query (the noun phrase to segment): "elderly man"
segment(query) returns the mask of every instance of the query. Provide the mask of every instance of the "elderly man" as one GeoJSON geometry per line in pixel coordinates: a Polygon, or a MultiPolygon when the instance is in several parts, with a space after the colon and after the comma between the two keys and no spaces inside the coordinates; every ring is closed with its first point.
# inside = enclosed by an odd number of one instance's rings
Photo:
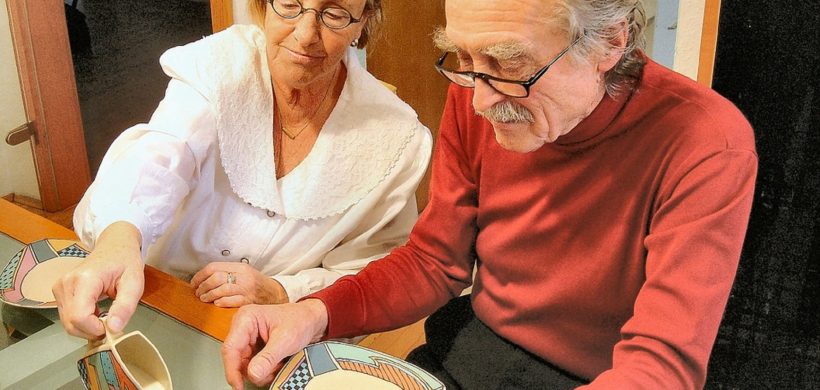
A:
{"type": "Polygon", "coordinates": [[[427,343],[407,358],[437,375],[452,388],[699,388],[704,385],[709,355],[734,278],[752,202],[757,160],[751,127],[731,102],[646,58],[640,50],[644,20],[641,0],[446,0],[447,27],[436,36],[437,44],[445,51],[436,68],[452,82],[434,158],[431,198],[408,243],[355,276],[346,278],[294,305],[244,307],[237,315],[223,349],[226,378],[235,387],[241,386],[243,374],[256,383],[270,382],[278,363],[310,342],[397,328],[435,312],[426,322],[427,343]],[[454,298],[472,284],[470,298],[454,298]],[[259,341],[268,343],[257,352],[259,341]]]}

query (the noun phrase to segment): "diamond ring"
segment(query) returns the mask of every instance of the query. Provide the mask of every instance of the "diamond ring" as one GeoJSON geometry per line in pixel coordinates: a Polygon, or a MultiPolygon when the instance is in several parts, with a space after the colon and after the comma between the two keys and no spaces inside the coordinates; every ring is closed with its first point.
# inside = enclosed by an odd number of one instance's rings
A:
{"type": "Polygon", "coordinates": [[[236,282],[236,276],[234,272],[227,272],[227,284],[235,284],[236,282]]]}

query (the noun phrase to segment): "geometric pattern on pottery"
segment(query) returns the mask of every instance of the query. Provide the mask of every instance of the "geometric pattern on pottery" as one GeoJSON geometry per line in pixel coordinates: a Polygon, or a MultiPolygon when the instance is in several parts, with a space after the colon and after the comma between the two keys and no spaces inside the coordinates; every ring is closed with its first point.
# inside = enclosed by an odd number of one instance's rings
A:
{"type": "Polygon", "coordinates": [[[15,254],[0,274],[0,297],[6,302],[28,307],[37,307],[51,302],[41,302],[28,299],[22,295],[21,287],[26,275],[39,264],[58,257],[69,257],[84,258],[88,256],[89,252],[78,245],[76,241],[59,239],[46,239],[36,241],[23,247],[20,251],[15,254]]]}
{"type": "Polygon", "coordinates": [[[373,357],[375,365],[365,363],[351,360],[337,359],[337,361],[342,368],[349,371],[353,371],[373,376],[394,384],[404,390],[425,390],[430,388],[418,378],[390,363],[378,357],[373,357]]]}
{"type": "Polygon", "coordinates": [[[9,262],[0,275],[0,289],[4,290],[9,289],[13,287],[14,277],[20,261],[22,257],[23,252],[22,250],[17,252],[14,256],[9,262]]]}
{"type": "Polygon", "coordinates": [[[58,256],[63,257],[76,257],[83,258],[87,257],[88,253],[87,251],[75,244],[74,244],[61,250],[57,252],[58,256]]]}
{"type": "Polygon", "coordinates": [[[399,388],[405,390],[442,390],[446,387],[437,379],[427,372],[403,360],[379,352],[349,344],[330,341],[307,346],[286,365],[287,370],[280,372],[270,389],[291,390],[305,390],[311,381],[333,371],[340,370],[359,373],[373,377],[395,385],[399,388]]]}
{"type": "Polygon", "coordinates": [[[132,389],[130,380],[115,359],[112,352],[109,350],[98,352],[78,361],[78,368],[85,388],[89,390],[127,390],[132,389]]]}
{"type": "Polygon", "coordinates": [[[303,356],[300,362],[294,370],[288,375],[288,379],[279,387],[283,390],[303,390],[311,379],[310,372],[307,363],[303,356]]]}

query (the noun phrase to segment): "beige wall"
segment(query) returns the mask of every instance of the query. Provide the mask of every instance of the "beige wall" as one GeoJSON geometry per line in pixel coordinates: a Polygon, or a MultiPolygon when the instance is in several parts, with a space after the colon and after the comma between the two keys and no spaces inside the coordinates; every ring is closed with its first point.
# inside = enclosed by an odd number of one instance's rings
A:
{"type": "Polygon", "coordinates": [[[13,193],[38,199],[40,198],[30,141],[12,147],[5,143],[5,137],[8,131],[26,122],[15,58],[12,45],[6,0],[0,0],[0,196],[13,193]]]}
{"type": "Polygon", "coordinates": [[[680,0],[678,14],[678,24],[676,36],[674,62],[674,70],[691,78],[697,80],[703,24],[705,5],[705,0],[680,0]]]}

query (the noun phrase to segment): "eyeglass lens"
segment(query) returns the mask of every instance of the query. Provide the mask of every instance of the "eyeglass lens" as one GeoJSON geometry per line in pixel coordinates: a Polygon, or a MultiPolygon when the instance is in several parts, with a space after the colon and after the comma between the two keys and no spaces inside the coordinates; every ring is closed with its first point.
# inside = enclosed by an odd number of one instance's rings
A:
{"type": "Polygon", "coordinates": [[[293,19],[306,12],[311,11],[318,14],[323,24],[328,27],[334,29],[338,29],[346,27],[355,21],[352,16],[346,9],[335,7],[330,7],[319,10],[304,7],[299,1],[293,0],[269,0],[272,5],[274,11],[280,16],[287,19],[293,19]]]}
{"type": "Polygon", "coordinates": [[[492,79],[483,74],[470,72],[460,73],[449,69],[461,69],[458,60],[452,55],[447,55],[443,64],[439,69],[443,76],[452,82],[458,85],[469,88],[474,88],[476,83],[476,78],[482,79],[491,87],[499,93],[512,97],[524,97],[528,95],[527,88],[518,83],[492,79]]]}

